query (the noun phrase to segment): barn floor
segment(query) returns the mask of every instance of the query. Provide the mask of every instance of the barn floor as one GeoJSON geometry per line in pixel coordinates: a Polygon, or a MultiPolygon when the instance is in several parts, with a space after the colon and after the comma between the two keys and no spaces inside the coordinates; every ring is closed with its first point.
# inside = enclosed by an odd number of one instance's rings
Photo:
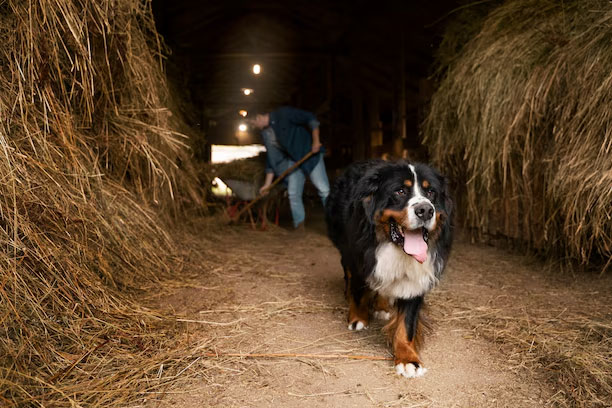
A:
{"type": "Polygon", "coordinates": [[[369,329],[359,332],[349,332],[345,324],[346,306],[343,294],[343,277],[337,252],[325,235],[322,214],[310,214],[306,235],[298,236],[277,227],[265,232],[249,230],[246,226],[228,227],[210,221],[195,225],[182,235],[185,261],[178,281],[166,291],[150,294],[149,301],[192,322],[188,323],[192,363],[180,374],[185,380],[152,401],[154,406],[293,407],[529,407],[550,405],[564,396],[549,375],[552,368],[539,364],[540,369],[533,370],[532,345],[520,353],[500,340],[495,343],[496,331],[512,324],[492,324],[486,317],[491,313],[507,312],[507,319],[519,321],[529,315],[532,307],[553,318],[561,313],[572,314],[571,305],[578,301],[591,310],[610,310],[611,279],[596,277],[597,285],[587,285],[569,276],[544,270],[538,262],[489,247],[470,244],[459,238],[456,242],[448,269],[438,288],[428,297],[429,315],[432,319],[433,333],[427,337],[422,357],[429,371],[423,378],[407,379],[395,375],[391,361],[323,359],[312,356],[273,358],[206,357],[206,352],[231,353],[292,353],[304,355],[345,355],[390,356],[381,329],[383,322],[373,321],[369,329]]]}

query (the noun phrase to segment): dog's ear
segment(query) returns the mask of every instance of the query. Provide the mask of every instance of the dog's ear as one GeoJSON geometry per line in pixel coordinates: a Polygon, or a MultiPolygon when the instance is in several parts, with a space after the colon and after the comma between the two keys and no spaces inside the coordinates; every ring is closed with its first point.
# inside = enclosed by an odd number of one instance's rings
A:
{"type": "Polygon", "coordinates": [[[441,188],[441,200],[443,203],[445,211],[449,220],[450,220],[454,209],[454,204],[451,196],[449,183],[447,178],[438,173],[437,172],[437,176],[440,182],[441,188]]]}
{"type": "Polygon", "coordinates": [[[369,221],[373,223],[377,208],[376,207],[376,197],[381,181],[380,176],[377,172],[373,172],[365,175],[359,182],[359,187],[357,191],[356,201],[361,204],[369,221]]]}

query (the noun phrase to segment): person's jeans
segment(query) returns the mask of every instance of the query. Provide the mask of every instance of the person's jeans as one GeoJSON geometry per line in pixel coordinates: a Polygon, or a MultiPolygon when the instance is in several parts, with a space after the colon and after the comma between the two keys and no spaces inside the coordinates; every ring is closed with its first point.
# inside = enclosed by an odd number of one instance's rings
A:
{"type": "MultiPolygon", "coordinates": [[[[286,181],[287,181],[290,206],[294,225],[296,227],[305,220],[305,211],[302,197],[306,175],[301,169],[297,169],[287,176],[286,181]]],[[[287,157],[282,148],[277,141],[273,131],[268,127],[262,134],[265,147],[268,155],[267,159],[277,175],[281,174],[296,162],[287,157]]],[[[321,153],[319,161],[312,171],[309,176],[313,184],[316,187],[324,207],[330,190],[329,183],[322,154],[321,153]]]]}
{"type": "MultiPolygon", "coordinates": [[[[305,181],[305,175],[303,171],[299,169],[287,176],[289,201],[294,225],[296,227],[305,220],[305,211],[302,197],[305,181]]],[[[318,163],[309,175],[311,181],[318,191],[318,194],[324,207],[330,190],[323,157],[321,154],[320,159],[318,163]]],[[[291,166],[294,162],[290,160],[291,166]]]]}

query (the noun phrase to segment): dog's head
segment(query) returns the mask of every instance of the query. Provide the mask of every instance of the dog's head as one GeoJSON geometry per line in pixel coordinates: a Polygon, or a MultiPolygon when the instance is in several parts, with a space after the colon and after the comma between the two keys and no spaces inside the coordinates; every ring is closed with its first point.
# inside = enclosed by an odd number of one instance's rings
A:
{"type": "Polygon", "coordinates": [[[449,195],[446,179],[435,170],[427,165],[417,163],[413,164],[403,161],[391,163],[381,163],[369,170],[361,180],[358,197],[362,201],[368,221],[375,226],[377,241],[382,242],[392,242],[402,248],[407,255],[412,256],[419,262],[423,263],[427,258],[428,250],[439,236],[442,229],[449,223],[452,210],[452,202],[449,195]]]}

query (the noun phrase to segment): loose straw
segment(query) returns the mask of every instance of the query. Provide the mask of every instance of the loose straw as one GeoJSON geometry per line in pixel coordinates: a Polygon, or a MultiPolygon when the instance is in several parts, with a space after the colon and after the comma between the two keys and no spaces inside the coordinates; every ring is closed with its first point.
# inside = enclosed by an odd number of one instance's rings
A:
{"type": "Polygon", "coordinates": [[[221,352],[215,353],[210,352],[203,355],[206,357],[229,357],[252,358],[303,358],[326,359],[339,359],[362,360],[387,361],[393,360],[392,357],[357,355],[322,354],[311,354],[289,353],[225,353],[221,352]]]}

